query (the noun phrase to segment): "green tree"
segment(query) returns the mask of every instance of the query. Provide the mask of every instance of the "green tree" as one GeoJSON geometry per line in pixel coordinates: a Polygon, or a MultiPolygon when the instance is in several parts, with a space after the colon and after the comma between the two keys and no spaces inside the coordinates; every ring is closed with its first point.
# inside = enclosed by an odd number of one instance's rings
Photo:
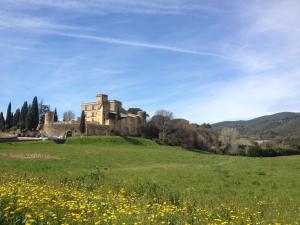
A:
{"type": "Polygon", "coordinates": [[[34,128],[33,125],[33,115],[32,108],[30,105],[28,108],[28,111],[25,118],[25,128],[29,130],[32,130],[34,128]]]}
{"type": "Polygon", "coordinates": [[[17,109],[13,117],[13,127],[19,128],[20,114],[20,109],[17,109]]]}
{"type": "Polygon", "coordinates": [[[12,117],[11,106],[11,102],[10,102],[7,109],[6,119],[5,123],[6,129],[10,129],[12,126],[12,122],[11,115],[12,117]]]}
{"type": "Polygon", "coordinates": [[[63,115],[63,121],[71,121],[75,119],[75,113],[74,112],[69,110],[70,111],[65,111],[63,115]]]}
{"type": "Polygon", "coordinates": [[[41,100],[39,104],[39,118],[40,116],[39,120],[40,120],[39,122],[42,126],[44,123],[45,117],[45,113],[50,111],[50,106],[48,105],[43,104],[43,100],[41,100]]]}
{"type": "Polygon", "coordinates": [[[86,124],[85,115],[84,111],[82,111],[80,119],[80,131],[83,135],[85,133],[86,129],[86,124]]]}
{"type": "Polygon", "coordinates": [[[36,129],[39,123],[39,115],[38,100],[36,96],[35,96],[33,100],[31,110],[32,108],[32,128],[35,129],[36,129]]]}
{"type": "Polygon", "coordinates": [[[167,130],[169,126],[170,122],[173,118],[173,113],[169,111],[161,109],[162,110],[158,110],[152,118],[151,120],[154,125],[159,129],[159,138],[161,143],[165,144],[166,142],[167,134],[167,130]]]}
{"type": "Polygon", "coordinates": [[[212,128],[212,126],[208,123],[203,123],[201,126],[205,128],[212,128]]]}
{"type": "Polygon", "coordinates": [[[58,117],[56,108],[55,107],[54,114],[54,122],[58,122],[58,117]]]}
{"type": "Polygon", "coordinates": [[[3,114],[3,112],[1,112],[0,115],[0,131],[4,131],[5,129],[5,120],[3,114]]]}
{"type": "Polygon", "coordinates": [[[11,122],[11,127],[13,127],[13,123],[14,113],[12,111],[10,119],[11,120],[10,124],[11,122]]]}
{"type": "Polygon", "coordinates": [[[19,124],[21,130],[24,130],[26,126],[25,125],[25,121],[28,110],[28,105],[27,101],[25,101],[21,109],[20,115],[20,119],[19,124]]]}

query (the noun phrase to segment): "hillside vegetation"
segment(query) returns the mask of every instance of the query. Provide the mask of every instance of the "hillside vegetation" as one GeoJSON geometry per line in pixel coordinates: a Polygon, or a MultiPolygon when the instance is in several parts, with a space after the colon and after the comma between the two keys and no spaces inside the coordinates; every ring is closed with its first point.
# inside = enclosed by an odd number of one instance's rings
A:
{"type": "Polygon", "coordinates": [[[142,136],[156,141],[161,144],[175,146],[179,146],[185,148],[197,150],[204,150],[220,154],[236,155],[257,157],[261,156],[268,157],[291,155],[300,154],[300,138],[298,129],[300,134],[300,125],[296,120],[300,120],[299,114],[291,113],[280,113],[275,115],[262,117],[247,121],[235,121],[223,122],[211,125],[209,124],[194,124],[184,119],[174,119],[171,112],[164,110],[160,110],[150,119],[142,130],[142,136]]]}
{"type": "Polygon", "coordinates": [[[251,120],[243,121],[228,121],[212,124],[213,128],[219,131],[226,127],[237,128],[237,129],[241,135],[262,139],[267,138],[265,139],[273,138],[300,137],[300,113],[283,112],[275,114],[259,117],[251,120]]]}
{"type": "Polygon", "coordinates": [[[299,156],[295,156],[271,158],[258,158],[236,157],[212,154],[204,152],[194,152],[175,147],[159,145],[152,141],[140,138],[102,137],[70,138],[65,144],[56,144],[48,141],[44,142],[9,143],[0,145],[0,170],[1,180],[0,184],[1,194],[0,211],[6,213],[7,217],[3,218],[1,224],[23,224],[16,222],[16,218],[30,222],[30,218],[25,217],[29,212],[34,221],[40,221],[29,208],[22,208],[17,211],[16,205],[7,205],[10,200],[19,198],[16,193],[23,197],[22,201],[31,202],[37,190],[41,200],[32,202],[32,208],[37,210],[37,215],[43,214],[45,220],[65,222],[71,224],[88,224],[90,222],[75,220],[79,212],[85,217],[93,204],[102,215],[97,214],[100,220],[100,224],[125,224],[185,224],[224,224],[228,223],[237,224],[275,224],[275,222],[287,224],[299,224],[300,189],[299,156]],[[57,192],[57,206],[54,219],[49,214],[47,199],[53,199],[57,192]],[[104,196],[101,201],[91,199],[91,195],[98,196],[104,196]],[[64,215],[70,215],[75,212],[74,217],[64,220],[64,215]],[[73,203],[73,208],[63,206],[73,203]],[[125,213],[118,206],[125,207],[125,213]],[[135,214],[134,208],[141,214],[135,214]],[[118,219],[113,220],[112,214],[118,219]]]}

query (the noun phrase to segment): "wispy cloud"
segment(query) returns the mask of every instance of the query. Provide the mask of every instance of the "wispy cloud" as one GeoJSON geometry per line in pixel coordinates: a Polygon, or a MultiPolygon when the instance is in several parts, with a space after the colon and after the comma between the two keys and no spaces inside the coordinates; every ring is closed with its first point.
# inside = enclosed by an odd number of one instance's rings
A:
{"type": "Polygon", "coordinates": [[[56,35],[85,40],[103,43],[123,45],[127,46],[143,48],[151,49],[155,49],[173,52],[191,54],[204,56],[215,57],[226,59],[227,57],[221,54],[211,52],[194,50],[190,49],[173,46],[157,43],[149,43],[141,41],[132,41],[128,40],[109,37],[86,34],[87,31],[92,31],[92,28],[76,26],[66,25],[54,22],[46,18],[35,17],[19,14],[14,15],[5,13],[0,11],[0,29],[22,29],[32,33],[41,34],[45,34],[56,35]]]}
{"type": "Polygon", "coordinates": [[[226,42],[224,44],[224,51],[231,55],[237,67],[239,67],[245,72],[251,72],[252,73],[290,67],[299,67],[300,45],[300,24],[298,18],[299,17],[300,5],[299,1],[295,0],[279,1],[275,0],[271,1],[255,1],[251,4],[245,4],[238,8],[233,17],[243,25],[231,36],[226,38],[226,42]]]}
{"type": "Polygon", "coordinates": [[[0,48],[2,48],[7,49],[5,48],[18,50],[25,51],[31,51],[35,50],[39,51],[40,50],[32,47],[28,47],[20,45],[14,44],[0,44],[0,48]]]}
{"type": "Polygon", "coordinates": [[[93,74],[98,75],[112,75],[121,74],[124,72],[120,70],[109,69],[101,68],[91,68],[90,70],[93,74]]]}
{"type": "Polygon", "coordinates": [[[196,96],[187,101],[179,102],[172,108],[182,108],[186,110],[179,113],[184,117],[191,118],[197,122],[217,122],[225,120],[249,119],[267,114],[275,113],[279,111],[300,111],[299,104],[300,88],[300,65],[299,61],[300,55],[300,24],[298,21],[298,13],[300,9],[299,1],[290,0],[285,2],[277,1],[254,2],[253,4],[247,4],[240,8],[233,17],[243,24],[232,36],[226,37],[221,50],[224,54],[231,55],[232,59],[228,61],[238,72],[238,77],[230,81],[226,80],[220,83],[211,83],[208,90],[209,95],[205,98],[201,97],[201,92],[196,96]],[[198,107],[194,102],[203,102],[198,107]]]}
{"type": "Polygon", "coordinates": [[[136,41],[132,41],[114,38],[93,35],[81,34],[68,32],[63,32],[51,31],[50,34],[54,34],[62,36],[74,38],[87,40],[96,42],[114,44],[129,46],[136,47],[154,49],[169,51],[174,52],[184,53],[198,55],[214,57],[223,58],[223,59],[228,58],[225,56],[220,54],[202,51],[193,50],[189,49],[181,48],[173,46],[166,45],[154,43],[140,42],[136,41]]]}
{"type": "Polygon", "coordinates": [[[300,79],[300,71],[295,71],[286,76],[283,74],[270,74],[266,75],[262,74],[258,74],[254,76],[246,76],[231,82],[212,83],[206,91],[208,91],[208,95],[204,98],[199,95],[181,102],[180,101],[169,105],[169,109],[185,109],[179,111],[179,115],[183,117],[188,118],[195,122],[219,122],[225,120],[249,119],[267,114],[275,113],[279,111],[286,110],[296,111],[300,108],[294,106],[296,105],[282,107],[286,99],[295,99],[299,97],[300,79]]]}
{"type": "Polygon", "coordinates": [[[12,28],[17,29],[25,29],[30,30],[34,32],[36,28],[37,30],[41,29],[48,30],[81,30],[79,31],[94,30],[90,28],[89,28],[70,25],[65,25],[54,22],[46,18],[29,16],[19,13],[7,13],[0,10],[0,29],[8,28],[8,29],[12,28]]]}
{"type": "Polygon", "coordinates": [[[245,2],[241,1],[227,1],[232,14],[226,14],[228,6],[224,11],[217,1],[179,0],[154,0],[150,1],[130,0],[1,0],[0,5],[0,21],[1,49],[10,48],[9,55],[7,49],[0,54],[2,70],[7,70],[0,75],[8,77],[12,74],[33,73],[37,76],[41,69],[45,74],[47,86],[36,91],[49,97],[51,104],[58,104],[61,109],[78,109],[78,105],[84,100],[93,100],[93,94],[100,90],[118,98],[123,96],[128,104],[142,107],[146,104],[147,110],[154,112],[159,107],[170,109],[179,117],[185,117],[194,122],[213,122],[232,119],[246,119],[282,110],[300,110],[298,102],[300,94],[300,25],[298,21],[300,5],[298,0],[289,0],[285,1],[275,0],[245,2]],[[20,69],[16,70],[15,63],[7,63],[8,58],[19,58],[17,53],[23,53],[20,69]],[[53,52],[47,54],[26,51],[40,47],[53,52]],[[23,44],[24,37],[43,44],[23,44]],[[112,20],[125,21],[130,21],[124,25],[111,25],[112,20]],[[45,64],[31,69],[33,59],[45,64]],[[102,23],[106,25],[104,30],[95,29],[101,27],[102,23]],[[124,46],[124,48],[114,48],[114,46],[124,46]],[[55,94],[58,89],[62,93],[55,94]],[[161,52],[170,54],[156,54],[161,52]],[[79,59],[75,56],[85,57],[79,59]],[[64,59],[70,57],[69,61],[64,59]]]}
{"type": "Polygon", "coordinates": [[[194,0],[168,0],[164,1],[156,0],[149,1],[131,0],[91,0],[87,1],[75,0],[12,0],[3,0],[1,4],[17,7],[43,7],[50,8],[83,12],[88,13],[106,14],[107,13],[125,13],[148,14],[182,14],[184,13],[201,11],[217,13],[222,13],[226,11],[221,8],[214,7],[208,4],[200,3],[194,0]]]}

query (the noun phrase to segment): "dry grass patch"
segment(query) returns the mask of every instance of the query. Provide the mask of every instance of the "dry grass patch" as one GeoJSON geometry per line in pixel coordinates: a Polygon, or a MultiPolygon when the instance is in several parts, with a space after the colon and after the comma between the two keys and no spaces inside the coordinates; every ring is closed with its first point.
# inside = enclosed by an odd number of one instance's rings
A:
{"type": "Polygon", "coordinates": [[[56,157],[52,156],[48,154],[42,153],[33,153],[15,152],[0,152],[0,157],[6,158],[21,159],[37,159],[42,160],[59,159],[56,157]]]}
{"type": "Polygon", "coordinates": [[[16,137],[16,135],[7,133],[0,132],[0,138],[5,138],[16,137]]]}

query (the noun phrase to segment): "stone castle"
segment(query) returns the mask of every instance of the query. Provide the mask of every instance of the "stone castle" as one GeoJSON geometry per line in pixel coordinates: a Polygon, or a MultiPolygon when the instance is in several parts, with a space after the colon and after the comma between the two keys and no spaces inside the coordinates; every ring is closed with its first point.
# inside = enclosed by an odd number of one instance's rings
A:
{"type": "MultiPolygon", "coordinates": [[[[85,135],[111,135],[134,136],[140,136],[142,127],[145,125],[147,115],[145,111],[139,111],[129,112],[124,109],[121,102],[116,100],[108,100],[108,96],[103,94],[97,94],[95,102],[87,103],[83,103],[81,106],[81,110],[84,111],[86,120],[86,130],[85,135]]],[[[54,112],[47,112],[45,115],[45,120],[43,130],[46,136],[74,136],[81,135],[80,130],[80,120],[75,121],[61,122],[54,122],[54,112]]]]}

